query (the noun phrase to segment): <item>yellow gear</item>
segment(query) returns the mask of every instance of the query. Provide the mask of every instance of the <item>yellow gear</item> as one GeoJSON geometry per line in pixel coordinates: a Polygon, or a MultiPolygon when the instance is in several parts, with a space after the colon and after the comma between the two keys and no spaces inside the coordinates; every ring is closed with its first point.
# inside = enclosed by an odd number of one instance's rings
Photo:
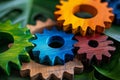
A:
{"type": "Polygon", "coordinates": [[[70,29],[71,26],[72,28],[72,33],[74,33],[74,34],[78,32],[78,31],[84,36],[87,34],[85,33],[89,31],[88,29],[92,30],[94,32],[98,32],[102,33],[106,28],[110,28],[112,21],[114,17],[114,14],[112,12],[112,8],[108,8],[107,5],[108,5],[107,2],[105,2],[101,3],[100,0],[70,0],[66,1],[64,0],[60,0],[61,5],[57,5],[56,8],[60,9],[56,11],[55,10],[55,14],[57,18],[58,23],[60,23],[59,27],[62,23],[63,29],[65,31],[66,31],[70,29]],[[75,15],[75,13],[77,13],[78,12],[87,12],[91,14],[92,14],[93,17],[89,18],[82,18],[75,15]]]}

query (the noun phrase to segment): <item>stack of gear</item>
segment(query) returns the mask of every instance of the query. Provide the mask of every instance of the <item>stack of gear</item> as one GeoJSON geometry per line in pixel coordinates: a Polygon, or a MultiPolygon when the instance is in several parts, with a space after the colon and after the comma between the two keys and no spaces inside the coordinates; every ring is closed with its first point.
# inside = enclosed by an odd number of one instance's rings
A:
{"type": "Polygon", "coordinates": [[[90,60],[94,57],[92,56],[96,56],[97,60],[102,60],[102,55],[109,57],[111,56],[109,52],[107,51],[113,51],[116,49],[113,47],[108,45],[114,43],[111,41],[107,41],[107,36],[103,35],[101,35],[105,30],[106,29],[110,28],[112,22],[114,17],[114,14],[112,12],[112,8],[109,8],[107,7],[108,3],[106,2],[102,2],[99,0],[74,0],[76,1],[70,0],[66,1],[64,0],[60,0],[60,5],[58,5],[55,7],[59,10],[55,11],[55,16],[56,16],[59,27],[61,27],[64,31],[68,32],[72,31],[71,32],[75,34],[75,37],[78,41],[79,42],[74,45],[75,47],[79,47],[78,54],[82,54],[87,53],[86,58],[90,60]],[[81,34],[83,36],[81,36],[77,34],[81,34]],[[88,15],[88,13],[90,14],[92,15],[88,15]],[[86,16],[84,15],[87,14],[86,16]],[[100,53],[99,51],[100,49],[100,53]]]}
{"type": "MultiPolygon", "coordinates": [[[[68,31],[73,31],[71,32],[78,36],[81,36],[76,34],[79,33],[83,36],[81,39],[86,37],[86,35],[90,35],[92,32],[92,35],[96,42],[100,45],[100,42],[95,39],[96,38],[100,39],[102,36],[103,35],[98,35],[100,36],[94,38],[94,35],[98,33],[101,34],[105,29],[110,28],[112,22],[114,17],[114,15],[112,12],[112,8],[108,8],[107,6],[107,2],[105,2],[101,3],[100,0],[87,0],[81,1],[83,0],[77,0],[73,2],[73,0],[67,0],[69,1],[61,0],[60,1],[61,5],[56,5],[56,8],[60,9],[54,12],[57,19],[58,24],[58,28],[62,29],[67,32],[68,31]],[[77,14],[85,12],[92,14],[91,15],[90,17],[84,17],[80,15],[77,15],[77,14]],[[71,6],[68,6],[69,5],[71,6]]],[[[66,34],[66,33],[62,31],[58,31],[57,29],[47,30],[45,29],[42,34],[38,33],[36,35],[36,39],[31,41],[34,45],[35,43],[35,47],[32,51],[34,56],[39,62],[40,63],[52,65],[57,64],[63,64],[68,61],[72,60],[74,56],[73,57],[72,47],[75,42],[76,41],[72,40],[73,36],[73,34],[66,34]]],[[[101,47],[103,46],[108,48],[105,52],[104,48],[103,48],[99,50],[103,50],[104,53],[99,54],[97,51],[91,52],[92,54],[87,55],[87,58],[91,59],[95,54],[97,58],[97,59],[101,60],[102,54],[104,54],[109,57],[110,57],[110,53],[109,55],[108,50],[116,50],[113,48],[109,48],[109,44],[112,44],[111,40],[110,43],[108,40],[108,44],[105,45],[104,46],[101,42],[101,47]]],[[[79,54],[84,53],[86,53],[86,51],[81,51],[83,46],[82,47],[80,41],[76,46],[81,48],[80,49],[78,52],[79,54]]],[[[102,38],[101,41],[104,41],[108,38],[102,38]]],[[[84,44],[87,43],[85,39],[82,43],[84,44]]],[[[96,47],[92,48],[95,49],[96,49],[96,47]]],[[[85,48],[87,48],[86,45],[85,48]]],[[[77,40],[79,41],[81,40],[77,40]]],[[[89,51],[88,52],[89,54],[89,51]]]]}
{"type": "MultiPolygon", "coordinates": [[[[20,61],[30,61],[30,58],[26,48],[24,47],[32,46],[30,42],[34,44],[34,48],[32,50],[32,54],[34,58],[34,60],[38,62],[39,64],[52,66],[61,65],[67,64],[67,62],[72,61],[76,56],[77,55],[83,54],[87,54],[86,57],[90,61],[95,55],[97,60],[102,60],[102,55],[104,55],[111,58],[111,54],[107,51],[113,51],[115,50],[114,46],[109,45],[114,43],[110,40],[107,40],[108,36],[102,35],[106,28],[107,29],[111,27],[111,24],[114,18],[114,14],[112,12],[112,8],[108,8],[108,3],[106,2],[102,2],[99,0],[60,0],[60,4],[56,6],[57,10],[54,13],[58,24],[57,27],[54,27],[49,30],[50,29],[43,29],[43,33],[35,33],[34,39],[32,38],[31,40],[31,35],[28,30],[25,34],[26,28],[18,28],[18,25],[12,25],[8,22],[5,24],[9,24],[9,26],[0,23],[0,35],[4,37],[7,36],[9,41],[10,40],[12,41],[7,43],[12,43],[12,47],[10,44],[10,48],[6,51],[1,51],[0,58],[0,67],[6,71],[8,75],[9,73],[9,63],[14,63],[18,66],[19,70],[21,66],[20,61]],[[75,52],[74,54],[74,49],[79,46],[79,49],[76,54],[75,52]],[[28,42],[27,43],[28,39],[30,39],[28,42]],[[87,16],[84,15],[87,14],[87,16]]],[[[109,6],[115,6],[116,7],[113,11],[115,14],[118,24],[120,22],[119,20],[120,16],[118,15],[120,11],[115,11],[120,7],[118,3],[114,0],[113,4],[111,0],[109,6]]]]}

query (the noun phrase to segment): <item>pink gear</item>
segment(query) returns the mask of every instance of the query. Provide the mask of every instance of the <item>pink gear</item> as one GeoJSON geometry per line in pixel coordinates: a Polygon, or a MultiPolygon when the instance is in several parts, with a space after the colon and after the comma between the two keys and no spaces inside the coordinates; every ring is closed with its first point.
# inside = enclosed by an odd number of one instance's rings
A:
{"type": "Polygon", "coordinates": [[[78,43],[74,44],[75,47],[80,47],[80,48],[77,52],[78,54],[82,54],[86,53],[86,55],[87,59],[91,60],[94,55],[96,56],[97,60],[102,60],[102,55],[104,55],[108,57],[111,57],[111,53],[110,55],[109,51],[114,51],[115,49],[115,47],[111,46],[108,45],[113,44],[113,41],[109,40],[107,40],[108,36],[96,34],[95,36],[91,37],[84,37],[78,36],[74,37],[78,40],[78,43]]]}

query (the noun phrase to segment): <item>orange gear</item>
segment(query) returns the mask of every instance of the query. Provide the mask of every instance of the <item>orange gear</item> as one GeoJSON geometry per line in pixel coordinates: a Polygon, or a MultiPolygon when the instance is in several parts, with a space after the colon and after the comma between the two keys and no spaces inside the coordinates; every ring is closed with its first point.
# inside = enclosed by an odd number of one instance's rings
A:
{"type": "Polygon", "coordinates": [[[85,33],[89,31],[89,27],[93,32],[98,32],[102,33],[106,28],[110,28],[112,21],[114,17],[114,14],[112,12],[112,8],[109,8],[107,7],[108,3],[106,2],[101,3],[100,0],[70,0],[66,1],[64,0],[60,0],[61,5],[57,5],[56,8],[60,9],[54,13],[56,15],[58,22],[58,23],[62,24],[64,30],[67,31],[69,28],[70,30],[70,25],[72,25],[72,33],[74,33],[74,34],[78,32],[79,31],[84,37],[85,35],[87,34],[85,33]],[[84,18],[76,16],[75,14],[79,12],[86,12],[91,14],[93,16],[90,18],[84,18]]]}

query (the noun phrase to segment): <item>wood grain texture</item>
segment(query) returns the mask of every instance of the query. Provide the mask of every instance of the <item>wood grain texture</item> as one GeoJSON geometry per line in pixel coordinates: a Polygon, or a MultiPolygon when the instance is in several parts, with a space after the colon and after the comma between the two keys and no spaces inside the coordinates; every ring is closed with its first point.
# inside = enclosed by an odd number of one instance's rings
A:
{"type": "Polygon", "coordinates": [[[31,60],[31,62],[29,63],[24,63],[22,64],[22,68],[20,73],[22,77],[28,76],[28,74],[31,78],[31,80],[48,80],[52,77],[51,76],[55,79],[53,80],[58,80],[56,79],[60,80],[64,77],[68,78],[69,80],[73,80],[73,74],[76,73],[74,74],[78,73],[77,74],[82,72],[83,68],[83,66],[80,60],[79,62],[77,59],[74,59],[74,61],[71,61],[67,63],[64,65],[49,66],[45,65],[39,64],[31,60]]]}

